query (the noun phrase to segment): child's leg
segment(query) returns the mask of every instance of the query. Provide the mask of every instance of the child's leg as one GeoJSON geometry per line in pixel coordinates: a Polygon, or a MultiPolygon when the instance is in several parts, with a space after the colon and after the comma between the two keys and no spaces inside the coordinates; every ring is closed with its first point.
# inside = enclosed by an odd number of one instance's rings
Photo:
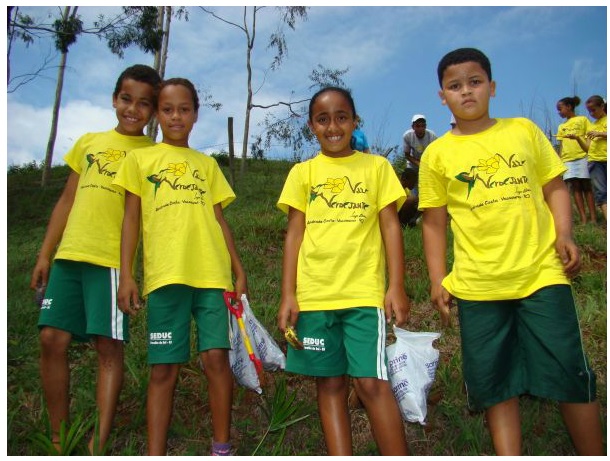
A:
{"type": "Polygon", "coordinates": [[[212,420],[214,442],[227,443],[230,438],[231,412],[232,402],[233,378],[228,358],[228,349],[212,349],[201,353],[201,357],[208,382],[208,397],[212,420]]]}
{"type": "Polygon", "coordinates": [[[352,456],[352,448],[351,423],[347,404],[349,388],[349,379],[346,375],[335,377],[320,377],[316,378],[318,407],[323,431],[327,448],[328,455],[352,456]]]}
{"type": "Polygon", "coordinates": [[[582,189],[580,180],[575,178],[570,180],[569,183],[579,215],[581,224],[586,224],[587,220],[584,202],[584,194],[582,189]]]}
{"type": "Polygon", "coordinates": [[[123,360],[124,354],[124,345],[122,341],[102,336],[97,336],[94,340],[98,356],[97,396],[97,402],[99,413],[99,432],[97,435],[97,442],[94,435],[89,443],[89,451],[93,454],[98,454],[103,448],[108,440],[116,410],[120,392],[123,384],[124,364],[123,360]]]}
{"type": "Polygon", "coordinates": [[[69,420],[69,395],[70,373],[67,355],[72,336],[69,332],[48,326],[42,328],[40,332],[41,355],[40,366],[41,380],[51,427],[51,437],[54,445],[59,451],[59,432],[62,420],[67,424],[69,420]]]}
{"type": "Polygon", "coordinates": [[[559,407],[566,426],[574,444],[577,454],[582,456],[587,455],[595,455],[599,456],[603,455],[603,446],[599,404],[597,401],[589,403],[560,403],[559,407]]]}
{"type": "Polygon", "coordinates": [[[389,381],[373,378],[356,378],[354,381],[357,392],[367,412],[371,426],[371,430],[381,455],[408,455],[408,449],[403,422],[398,405],[391,388],[389,381]]]}
{"type": "Polygon", "coordinates": [[[148,385],[147,400],[148,455],[165,455],[167,450],[167,434],[171,418],[174,392],[180,366],[179,364],[153,364],[148,385]]]}
{"type": "Polygon", "coordinates": [[[591,181],[588,179],[581,179],[582,184],[583,192],[589,211],[590,219],[591,222],[596,223],[597,221],[595,204],[593,192],[591,185],[591,181]]]}
{"type": "Polygon", "coordinates": [[[521,431],[519,409],[519,401],[518,396],[492,406],[486,409],[486,416],[496,455],[502,455],[517,456],[521,455],[521,431]]]}

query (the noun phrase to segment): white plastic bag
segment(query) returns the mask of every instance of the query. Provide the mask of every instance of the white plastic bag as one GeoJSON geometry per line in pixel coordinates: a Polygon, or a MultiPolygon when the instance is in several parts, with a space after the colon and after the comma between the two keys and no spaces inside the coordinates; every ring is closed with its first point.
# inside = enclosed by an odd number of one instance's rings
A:
{"type": "Polygon", "coordinates": [[[286,357],[272,337],[256,318],[250,306],[245,293],[238,302],[235,292],[224,292],[225,301],[230,312],[230,337],[231,349],[228,354],[231,368],[237,383],[260,394],[262,391],[260,379],[263,370],[272,371],[285,368],[286,357]],[[240,321],[242,322],[243,330],[240,326],[240,321]]]}
{"type": "Polygon", "coordinates": [[[393,330],[396,336],[396,342],[386,347],[388,362],[389,379],[395,396],[398,402],[403,419],[410,422],[418,422],[424,426],[427,413],[427,396],[434,381],[439,355],[439,351],[433,347],[433,341],[440,337],[440,333],[430,332],[411,332],[394,326],[393,330]]]}
{"type": "Polygon", "coordinates": [[[243,294],[241,299],[243,307],[243,316],[247,331],[253,346],[254,351],[261,361],[265,370],[270,371],[274,371],[280,369],[285,369],[286,361],[286,357],[276,342],[255,316],[250,306],[245,294],[243,294]]]}
{"type": "Polygon", "coordinates": [[[230,340],[231,348],[229,351],[229,358],[230,366],[237,383],[262,395],[262,390],[259,378],[255,364],[251,359],[246,347],[237,319],[234,315],[230,315],[230,340]]]}

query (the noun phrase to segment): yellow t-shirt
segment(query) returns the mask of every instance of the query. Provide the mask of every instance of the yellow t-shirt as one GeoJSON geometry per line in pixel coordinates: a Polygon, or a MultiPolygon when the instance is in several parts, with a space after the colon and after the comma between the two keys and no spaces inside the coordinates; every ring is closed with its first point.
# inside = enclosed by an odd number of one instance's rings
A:
{"type": "Polygon", "coordinates": [[[366,306],[383,308],[386,285],[385,251],[379,224],[379,211],[395,201],[399,210],[405,200],[405,193],[394,170],[386,159],[380,156],[357,152],[345,158],[333,158],[320,153],[312,159],[295,165],[290,171],[277,204],[284,213],[291,207],[305,213],[306,225],[303,239],[299,252],[297,268],[297,299],[301,311],[328,310],[366,306]]]}
{"type": "Polygon", "coordinates": [[[115,175],[127,152],[133,149],[153,145],[153,141],[147,136],[125,136],[113,130],[97,133],[88,133],[79,138],[70,151],[64,157],[64,161],[80,176],[73,205],[55,258],[86,262],[106,267],[120,268],[120,244],[121,230],[124,211],[124,194],[122,189],[115,187],[112,183],[115,175]]]}
{"type": "Polygon", "coordinates": [[[553,217],[543,195],[542,187],[554,178],[563,174],[565,167],[540,129],[527,118],[498,119],[494,126],[478,134],[457,136],[448,132],[428,147],[422,159],[419,176],[419,209],[447,206],[454,238],[454,266],[443,282],[443,286],[456,297],[467,300],[488,300],[521,299],[550,284],[569,284],[554,246],[556,238],[553,217]]]}
{"type": "MultiPolygon", "coordinates": [[[[596,138],[591,141],[588,153],[588,161],[592,161],[607,162],[607,139],[600,138],[596,138]]],[[[602,117],[591,124],[589,131],[594,131],[607,132],[607,115],[602,117]]]]}
{"type": "MultiPolygon", "coordinates": [[[[584,137],[587,131],[590,131],[590,123],[586,117],[582,116],[574,116],[558,126],[558,136],[563,136],[567,134],[574,134],[578,136],[584,137]]],[[[565,138],[559,138],[561,141],[561,160],[565,162],[577,160],[585,157],[586,153],[580,146],[577,140],[565,138]]]]}
{"type": "Polygon", "coordinates": [[[182,284],[198,288],[209,288],[232,289],[231,264],[230,257],[221,227],[215,217],[213,206],[220,203],[223,208],[235,199],[235,195],[220,169],[215,159],[190,148],[182,148],[160,143],[155,146],[130,152],[116,176],[115,184],[140,197],[141,203],[144,264],[144,295],[160,287],[171,284],[182,284]]]}

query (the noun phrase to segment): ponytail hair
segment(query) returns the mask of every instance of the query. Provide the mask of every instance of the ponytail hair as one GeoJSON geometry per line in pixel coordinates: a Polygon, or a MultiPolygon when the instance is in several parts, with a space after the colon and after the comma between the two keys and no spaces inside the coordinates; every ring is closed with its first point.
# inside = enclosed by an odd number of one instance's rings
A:
{"type": "Polygon", "coordinates": [[[559,100],[559,102],[563,103],[565,105],[572,108],[573,110],[579,105],[581,101],[579,97],[578,96],[575,96],[571,97],[566,97],[559,100]]]}

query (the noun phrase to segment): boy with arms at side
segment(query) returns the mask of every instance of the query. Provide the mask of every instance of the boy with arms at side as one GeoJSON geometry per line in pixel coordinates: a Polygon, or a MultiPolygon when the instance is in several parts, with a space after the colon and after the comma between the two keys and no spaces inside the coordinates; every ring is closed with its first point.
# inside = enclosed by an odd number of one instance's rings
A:
{"type": "Polygon", "coordinates": [[[603,454],[599,406],[595,396],[595,377],[583,352],[578,321],[568,277],[575,275],[580,266],[578,249],[572,239],[570,197],[561,176],[565,168],[541,131],[528,119],[494,119],[489,116],[489,99],[495,95],[495,82],[491,80],[491,68],[488,58],[477,49],[465,48],[448,53],[440,62],[438,68],[441,102],[449,107],[456,119],[456,126],[428,148],[420,166],[420,209],[424,210],[423,229],[424,247],[431,284],[431,298],[444,323],[449,323],[451,299],[457,299],[463,355],[463,370],[470,407],[484,410],[497,455],[519,455],[521,451],[519,395],[528,394],[559,401],[560,410],[578,454],[603,454]],[[447,212],[450,216],[454,237],[454,264],[451,273],[446,272],[447,212]]]}
{"type": "Polygon", "coordinates": [[[381,455],[408,454],[403,422],[388,379],[385,349],[386,325],[394,315],[398,326],[406,322],[410,307],[404,288],[404,262],[402,234],[397,212],[405,199],[405,192],[387,159],[353,150],[350,145],[351,135],[357,124],[355,105],[350,92],[342,88],[328,87],[316,93],[310,101],[308,126],[320,142],[320,153],[312,159],[295,165],[290,172],[278,201],[278,207],[289,215],[283,258],[282,287],[278,324],[282,331],[295,326],[304,346],[301,351],[289,346],[286,371],[316,377],[317,402],[328,455],[352,455],[352,437],[348,401],[350,377],[369,418],[372,433],[381,455]],[[386,263],[389,283],[386,287],[386,263]]]}
{"type": "Polygon", "coordinates": [[[113,178],[126,153],[132,149],[155,144],[142,132],[153,114],[155,87],[161,82],[156,70],[144,65],[135,65],[124,70],[117,80],[112,100],[118,121],[116,128],[106,132],[84,134],[63,158],[72,170],[62,194],[53,210],[31,279],[31,288],[46,287],[39,319],[41,354],[40,364],[42,384],[51,426],[53,445],[59,450],[59,433],[61,422],[69,423],[69,396],[70,374],[68,359],[68,349],[72,339],[94,342],[98,357],[97,402],[99,414],[99,432],[89,441],[89,450],[94,454],[102,451],[109,435],[123,381],[123,343],[128,340],[128,321],[117,308],[116,297],[120,256],[120,238],[124,207],[124,193],[112,185],[113,178]],[[52,269],[50,263],[59,242],[52,269]],[[99,444],[93,447],[96,437],[99,444]]]}

